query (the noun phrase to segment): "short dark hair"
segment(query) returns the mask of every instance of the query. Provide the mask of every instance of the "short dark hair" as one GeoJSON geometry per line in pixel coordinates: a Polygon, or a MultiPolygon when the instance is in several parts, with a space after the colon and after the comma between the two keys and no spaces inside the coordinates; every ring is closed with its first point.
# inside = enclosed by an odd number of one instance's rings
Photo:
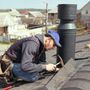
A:
{"type": "Polygon", "coordinates": [[[54,42],[54,40],[51,36],[50,34],[49,36],[48,32],[46,35],[45,33],[45,37],[51,37],[49,38],[53,39],[54,42]]]}
{"type": "Polygon", "coordinates": [[[45,37],[51,37],[52,38],[49,34],[45,34],[45,37]]]}

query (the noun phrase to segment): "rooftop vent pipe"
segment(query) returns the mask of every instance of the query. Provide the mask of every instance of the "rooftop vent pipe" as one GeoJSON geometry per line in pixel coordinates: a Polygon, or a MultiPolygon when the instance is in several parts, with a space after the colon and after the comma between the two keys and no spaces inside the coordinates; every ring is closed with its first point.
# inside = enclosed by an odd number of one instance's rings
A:
{"type": "Polygon", "coordinates": [[[64,65],[69,59],[70,61],[70,58],[73,58],[74,60],[75,54],[75,45],[76,33],[76,29],[75,22],[74,22],[76,18],[77,5],[75,4],[59,4],[58,7],[58,18],[60,19],[60,23],[58,28],[58,32],[61,38],[60,42],[62,46],[62,47],[57,49],[57,53],[61,56],[64,61],[64,65]]]}

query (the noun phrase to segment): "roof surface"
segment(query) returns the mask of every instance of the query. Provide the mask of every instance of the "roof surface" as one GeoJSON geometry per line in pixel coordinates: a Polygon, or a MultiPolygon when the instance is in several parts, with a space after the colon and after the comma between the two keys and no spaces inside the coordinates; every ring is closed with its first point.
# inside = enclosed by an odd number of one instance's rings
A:
{"type": "Polygon", "coordinates": [[[44,17],[44,16],[41,12],[37,11],[29,11],[30,14],[35,17],[44,17]]]}
{"type": "MultiPolygon", "coordinates": [[[[78,36],[76,39],[76,47],[75,56],[75,60],[72,59],[68,61],[66,65],[62,68],[61,69],[58,73],[50,75],[47,75],[46,78],[39,80],[33,83],[28,83],[24,84],[26,83],[21,84],[16,87],[11,89],[12,90],[90,90],[90,50],[89,48],[85,48],[85,45],[88,43],[90,43],[90,34],[85,34],[87,35],[78,36]]],[[[52,57],[52,55],[56,53],[56,49],[52,50],[47,52],[47,58],[48,62],[50,62],[55,63],[55,58],[52,57]]]]}

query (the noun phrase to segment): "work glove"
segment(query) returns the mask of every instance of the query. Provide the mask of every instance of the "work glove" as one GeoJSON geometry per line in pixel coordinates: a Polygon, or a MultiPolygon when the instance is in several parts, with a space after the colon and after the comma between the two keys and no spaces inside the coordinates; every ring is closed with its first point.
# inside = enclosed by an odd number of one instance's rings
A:
{"type": "Polygon", "coordinates": [[[47,64],[46,66],[46,70],[50,72],[52,71],[56,71],[57,67],[56,69],[56,65],[52,64],[47,64]]]}

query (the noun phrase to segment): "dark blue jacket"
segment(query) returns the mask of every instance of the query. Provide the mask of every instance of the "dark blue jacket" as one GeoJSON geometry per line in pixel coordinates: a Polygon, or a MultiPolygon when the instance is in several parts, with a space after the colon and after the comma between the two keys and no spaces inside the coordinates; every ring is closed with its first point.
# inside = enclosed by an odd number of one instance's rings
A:
{"type": "Polygon", "coordinates": [[[35,36],[34,36],[26,38],[19,40],[9,48],[6,52],[6,53],[11,59],[14,63],[21,63],[21,67],[24,71],[33,72],[39,72],[45,69],[45,65],[43,64],[42,63],[42,62],[46,62],[46,58],[44,46],[44,42],[43,39],[44,41],[44,36],[42,35],[37,35],[35,36]]]}

